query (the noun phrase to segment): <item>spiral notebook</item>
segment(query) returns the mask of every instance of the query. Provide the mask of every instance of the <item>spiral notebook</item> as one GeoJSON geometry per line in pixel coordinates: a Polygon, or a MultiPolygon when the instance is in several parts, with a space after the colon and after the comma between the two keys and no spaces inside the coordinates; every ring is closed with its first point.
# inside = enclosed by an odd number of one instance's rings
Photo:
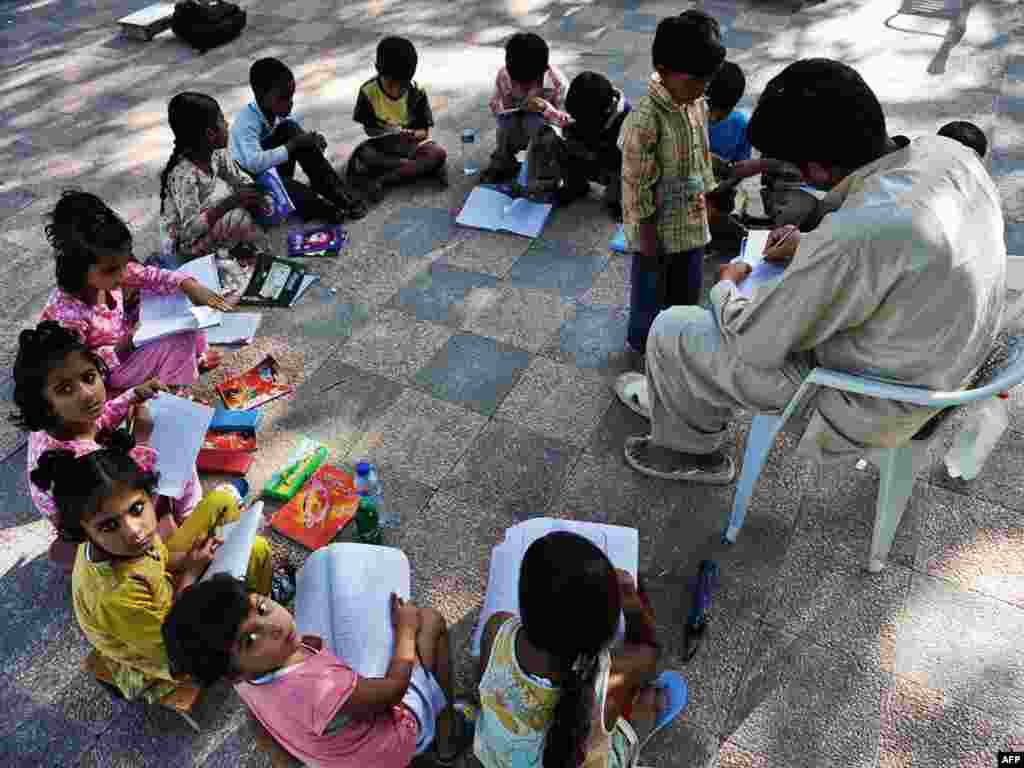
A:
{"type": "Polygon", "coordinates": [[[537,203],[522,197],[514,198],[489,187],[477,186],[472,191],[456,221],[457,225],[492,231],[503,231],[532,238],[539,236],[552,210],[552,204],[537,203]]]}

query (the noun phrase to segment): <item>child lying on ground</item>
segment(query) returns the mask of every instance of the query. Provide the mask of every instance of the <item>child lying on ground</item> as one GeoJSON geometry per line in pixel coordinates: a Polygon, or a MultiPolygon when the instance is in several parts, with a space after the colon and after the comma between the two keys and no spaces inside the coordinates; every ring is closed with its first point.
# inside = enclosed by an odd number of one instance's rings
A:
{"type": "MultiPolygon", "coordinates": [[[[224,484],[208,494],[165,544],[159,535],[154,507],[155,474],[141,469],[129,455],[135,441],[123,430],[112,434],[109,447],[77,458],[71,451],[53,450],[43,453],[30,480],[54,496],[64,531],[70,539],[80,542],[72,576],[72,600],[79,626],[104,661],[119,691],[127,698],[154,702],[175,691],[181,680],[172,674],[161,631],[163,621],[182,592],[201,577],[221,542],[211,533],[218,525],[238,519],[240,498],[234,487],[224,484]]],[[[271,591],[271,563],[269,542],[257,536],[249,563],[247,581],[252,589],[266,595],[271,591]]]]}
{"type": "Polygon", "coordinates": [[[378,201],[383,197],[384,189],[422,176],[435,175],[443,187],[447,185],[446,152],[429,134],[434,122],[427,93],[413,81],[418,61],[416,49],[410,41],[400,37],[386,37],[378,44],[376,58],[378,76],[366,82],[360,87],[353,117],[372,138],[357,147],[349,161],[347,176],[361,185],[371,200],[378,201]]]}
{"type": "Polygon", "coordinates": [[[209,685],[224,677],[231,678],[245,704],[281,747],[303,762],[323,768],[403,767],[429,747],[436,725],[439,763],[453,765],[458,749],[453,739],[454,713],[452,708],[449,645],[446,622],[436,611],[419,608],[392,595],[392,618],[395,629],[395,648],[384,678],[363,678],[323,645],[322,638],[300,635],[290,612],[270,599],[249,593],[244,585],[224,574],[186,590],[167,617],[163,631],[173,668],[209,685]]]}

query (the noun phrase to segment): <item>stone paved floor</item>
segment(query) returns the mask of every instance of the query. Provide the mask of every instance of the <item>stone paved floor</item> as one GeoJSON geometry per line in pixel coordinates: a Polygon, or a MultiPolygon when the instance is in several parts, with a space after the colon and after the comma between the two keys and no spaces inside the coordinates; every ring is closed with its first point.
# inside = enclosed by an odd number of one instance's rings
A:
{"type": "MultiPolygon", "coordinates": [[[[795,437],[783,434],[758,484],[749,520],[737,546],[726,551],[717,542],[733,491],[650,482],[623,466],[622,440],[645,426],[614,401],[608,383],[622,369],[628,263],[605,248],[612,229],[595,198],[555,213],[539,241],[455,229],[452,220],[472,184],[459,177],[447,192],[427,184],[398,192],[351,230],[352,247],[337,260],[315,263],[324,280],[292,311],[267,312],[258,342],[230,356],[221,377],[274,352],[300,390],[294,398],[269,405],[253,480],[261,484],[301,433],[328,440],[337,458],[369,453],[381,464],[390,503],[401,508],[405,524],[392,541],[411,557],[416,600],[439,609],[454,629],[460,689],[470,685],[466,641],[479,609],[490,546],[518,519],[544,514],[636,525],[666,648],[665,666],[678,668],[688,580],[701,557],[719,558],[725,577],[707,647],[684,671],[691,683],[690,709],[643,756],[655,766],[990,766],[998,749],[1024,748],[1024,501],[1024,395],[1014,392],[1012,425],[980,478],[970,484],[952,482],[936,465],[919,479],[885,574],[871,578],[862,572],[871,531],[878,473],[845,467],[824,472],[792,459],[795,437]]],[[[344,161],[360,133],[349,118],[358,84],[371,74],[373,46],[383,33],[404,32],[420,48],[420,79],[431,92],[439,137],[459,164],[457,136],[464,126],[481,128],[485,148],[494,138],[485,103],[507,34],[523,26],[542,33],[569,74],[589,68],[606,71],[634,97],[643,93],[654,23],[688,3],[598,0],[567,3],[526,0],[246,2],[250,24],[239,41],[197,57],[166,34],[145,45],[118,38],[114,20],[147,4],[145,0],[16,0],[0,2],[0,252],[8,266],[0,278],[0,368],[9,371],[18,330],[35,318],[54,279],[40,219],[62,186],[76,183],[98,193],[131,222],[141,256],[156,248],[157,175],[167,158],[166,101],[177,89],[198,89],[217,97],[228,116],[248,100],[247,67],[260,54],[284,57],[298,76],[297,108],[329,139],[334,160],[344,161]]],[[[7,766],[265,766],[233,691],[218,687],[200,707],[201,736],[163,712],[114,701],[80,670],[86,648],[69,611],[68,582],[47,564],[49,533],[27,500],[21,436],[5,425],[0,428],[0,764],[7,766]]],[[[1024,9],[1011,2],[976,4],[959,45],[942,47],[949,20],[899,14],[894,0],[833,0],[793,14],[757,1],[705,4],[722,21],[731,56],[748,71],[748,107],[769,77],[795,58],[827,54],[857,66],[885,104],[892,133],[929,134],[950,118],[973,119],[991,138],[990,165],[1003,195],[1010,251],[1024,256],[1024,9]]],[[[737,452],[747,425],[736,425],[737,452]]]]}

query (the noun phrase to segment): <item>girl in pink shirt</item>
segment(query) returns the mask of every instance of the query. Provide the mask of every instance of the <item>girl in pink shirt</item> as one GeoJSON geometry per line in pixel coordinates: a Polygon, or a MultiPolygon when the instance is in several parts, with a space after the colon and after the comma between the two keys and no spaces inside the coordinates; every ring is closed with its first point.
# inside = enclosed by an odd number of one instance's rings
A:
{"type": "MultiPolygon", "coordinates": [[[[21,428],[30,431],[27,456],[27,472],[30,477],[44,452],[53,449],[71,450],[77,457],[108,447],[113,431],[127,424],[129,416],[133,415],[136,445],[129,454],[144,471],[152,471],[157,460],[156,450],[145,444],[153,428],[144,402],[165,388],[158,379],[152,379],[108,401],[104,384],[107,368],[102,358],[86,346],[77,334],[52,321],[44,321],[35,329],[23,330],[19,337],[19,348],[14,367],[14,400],[19,410],[9,418],[21,428]]],[[[76,545],[66,540],[53,496],[29,480],[31,499],[40,513],[55,526],[59,538],[51,548],[51,559],[70,570],[76,545]]],[[[201,489],[195,474],[180,499],[163,499],[160,511],[174,513],[163,522],[164,533],[168,533],[189,514],[199,501],[201,489]]]]}
{"type": "Polygon", "coordinates": [[[453,766],[460,748],[454,735],[455,715],[452,706],[448,633],[443,616],[430,609],[420,609],[395,595],[391,599],[396,644],[384,678],[362,677],[324,646],[319,637],[299,635],[290,612],[267,597],[246,592],[245,585],[223,573],[189,588],[174,605],[164,622],[163,633],[172,671],[193,676],[206,686],[224,677],[232,678],[243,701],[281,749],[303,762],[323,768],[405,768],[415,756],[426,751],[437,731],[436,763],[453,766]]]}
{"type": "Polygon", "coordinates": [[[89,348],[97,353],[109,369],[108,387],[115,392],[122,392],[155,377],[170,386],[191,386],[198,377],[200,365],[208,369],[219,364],[219,355],[206,350],[205,334],[199,331],[168,336],[136,350],[131,338],[138,321],[138,306],[126,308],[123,287],[168,294],[181,290],[194,304],[230,312],[230,305],[220,296],[184,274],[143,266],[133,260],[131,232],[119,216],[94,194],[69,189],[63,193],[51,214],[45,235],[55,251],[57,287],[42,311],[41,320],[54,320],[64,327],[78,332],[89,348]]]}

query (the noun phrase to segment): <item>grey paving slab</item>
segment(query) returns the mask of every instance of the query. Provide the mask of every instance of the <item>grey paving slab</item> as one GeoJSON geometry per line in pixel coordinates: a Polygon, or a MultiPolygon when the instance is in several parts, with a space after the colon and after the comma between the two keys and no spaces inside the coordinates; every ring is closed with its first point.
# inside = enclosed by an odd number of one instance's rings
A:
{"type": "Polygon", "coordinates": [[[813,763],[824,764],[832,760],[841,760],[844,764],[862,766],[876,765],[879,735],[880,701],[888,676],[876,669],[861,667],[855,659],[809,643],[768,627],[763,627],[734,700],[727,727],[728,736],[739,744],[797,763],[809,754],[819,756],[813,763]]]}
{"type": "Polygon", "coordinates": [[[392,310],[378,310],[373,323],[358,330],[339,352],[339,360],[397,380],[409,379],[441,349],[452,335],[451,330],[435,324],[418,321],[403,313],[392,310]]]}
{"type": "Polygon", "coordinates": [[[426,255],[442,244],[448,241],[455,234],[455,224],[448,209],[416,208],[400,208],[383,227],[382,233],[385,238],[396,244],[401,254],[406,257],[416,257],[426,255]]]}
{"type": "Polygon", "coordinates": [[[626,353],[626,344],[628,312],[623,306],[590,305],[578,304],[570,308],[566,319],[548,345],[541,350],[543,354],[580,368],[593,369],[613,375],[630,369],[630,362],[626,353]]]}
{"type": "Polygon", "coordinates": [[[594,276],[604,269],[608,258],[605,253],[580,251],[567,241],[550,240],[545,237],[534,240],[526,251],[515,263],[509,273],[509,278],[513,285],[558,291],[563,298],[571,300],[588,290],[591,286],[594,276]]]}
{"type": "Polygon", "coordinates": [[[468,307],[472,307],[481,289],[494,289],[498,282],[494,276],[452,268],[444,264],[432,264],[427,270],[421,273],[408,285],[400,289],[389,306],[412,314],[419,319],[460,328],[465,320],[468,307]]]}
{"type": "Polygon", "coordinates": [[[915,574],[907,601],[907,615],[896,636],[894,671],[897,675],[911,679],[931,689],[942,691],[948,700],[956,701],[998,716],[1011,718],[1019,723],[1024,715],[1024,652],[1017,641],[1024,618],[1019,609],[999,600],[974,592],[964,591],[955,584],[927,575],[915,574]]]}
{"type": "Polygon", "coordinates": [[[513,265],[531,244],[529,239],[503,233],[494,233],[474,230],[471,236],[464,230],[452,243],[450,248],[438,259],[440,263],[470,271],[487,274],[500,278],[506,277],[513,265]]]}
{"type": "Polygon", "coordinates": [[[521,287],[512,282],[506,282],[491,288],[482,288],[475,291],[465,306],[465,316],[462,326],[463,330],[492,338],[500,342],[533,352],[539,352],[559,329],[570,310],[570,305],[557,294],[531,288],[521,287]]]}
{"type": "Polygon", "coordinates": [[[40,520],[40,515],[35,509],[28,495],[28,481],[26,473],[26,450],[22,448],[0,463],[0,528],[9,529],[32,524],[40,520]]]}
{"type": "Polygon", "coordinates": [[[585,442],[610,404],[612,396],[605,382],[593,375],[542,357],[535,357],[517,385],[504,400],[495,416],[523,425],[534,431],[558,439],[579,443],[585,442]]]}
{"type": "Polygon", "coordinates": [[[490,505],[505,514],[520,520],[540,515],[556,495],[577,452],[570,444],[542,436],[518,426],[495,419],[479,434],[458,464],[442,481],[440,490],[460,498],[490,505]]]}

